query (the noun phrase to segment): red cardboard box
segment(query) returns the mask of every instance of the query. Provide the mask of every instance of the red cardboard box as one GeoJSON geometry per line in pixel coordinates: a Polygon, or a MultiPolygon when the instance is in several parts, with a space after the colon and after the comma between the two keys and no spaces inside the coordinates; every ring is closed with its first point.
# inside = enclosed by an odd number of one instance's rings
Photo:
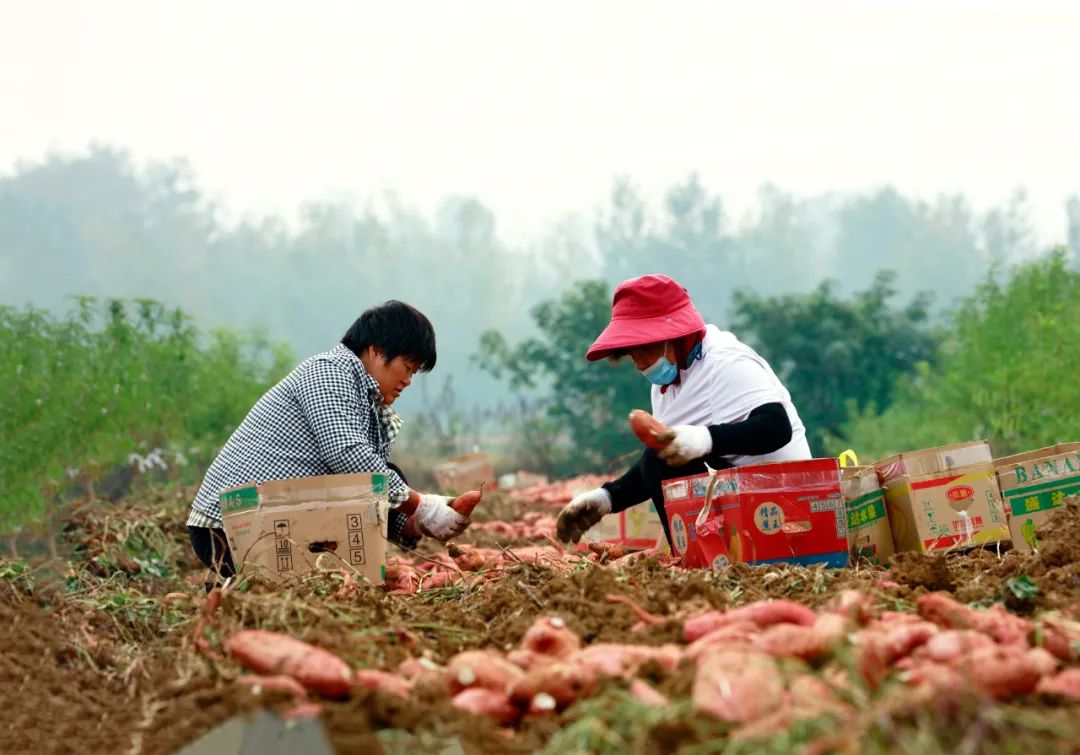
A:
{"type": "MultiPolygon", "coordinates": [[[[709,568],[711,563],[702,552],[696,528],[696,523],[704,505],[711,475],[704,474],[665,481],[662,485],[665,504],[665,512],[670,528],[672,544],[675,554],[681,556],[683,565],[690,568],[709,568]]],[[[715,505],[710,510],[719,511],[715,505]]]]}
{"type": "Polygon", "coordinates": [[[706,474],[664,482],[665,505],[675,549],[683,558],[683,566],[720,569],[733,562],[760,564],[781,562],[842,567],[848,564],[848,533],[839,462],[832,458],[751,465],[717,472],[707,509],[706,498],[710,477],[706,474]]]}

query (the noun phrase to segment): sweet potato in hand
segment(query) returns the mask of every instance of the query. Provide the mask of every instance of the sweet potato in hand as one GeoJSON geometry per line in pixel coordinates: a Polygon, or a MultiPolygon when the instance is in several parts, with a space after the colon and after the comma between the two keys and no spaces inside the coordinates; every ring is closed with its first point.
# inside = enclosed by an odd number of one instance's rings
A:
{"type": "Polygon", "coordinates": [[[656,451],[664,450],[675,437],[674,431],[643,410],[635,409],[629,413],[629,423],[634,433],[647,447],[656,451]]]}

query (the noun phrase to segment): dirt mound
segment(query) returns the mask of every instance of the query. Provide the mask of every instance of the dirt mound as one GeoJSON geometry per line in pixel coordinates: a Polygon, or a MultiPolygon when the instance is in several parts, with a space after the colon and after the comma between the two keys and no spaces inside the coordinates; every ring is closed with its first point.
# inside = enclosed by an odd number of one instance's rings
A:
{"type": "Polygon", "coordinates": [[[1023,553],[1011,550],[1008,546],[945,554],[898,553],[891,562],[888,577],[900,585],[896,595],[907,599],[928,592],[942,590],[952,592],[961,602],[985,604],[1005,599],[1014,610],[1058,610],[1074,612],[1080,609],[1080,500],[1074,497],[1067,500],[1057,512],[1038,528],[1040,547],[1036,552],[1023,553]],[[1023,605],[1018,605],[1012,587],[1025,578],[1035,586],[1036,591],[1024,596],[1023,605]]]}
{"type": "Polygon", "coordinates": [[[28,602],[13,603],[0,601],[0,691],[6,727],[4,750],[9,752],[70,753],[116,751],[126,745],[117,738],[132,725],[137,716],[129,690],[108,675],[89,671],[85,648],[71,641],[62,618],[28,602]]]}

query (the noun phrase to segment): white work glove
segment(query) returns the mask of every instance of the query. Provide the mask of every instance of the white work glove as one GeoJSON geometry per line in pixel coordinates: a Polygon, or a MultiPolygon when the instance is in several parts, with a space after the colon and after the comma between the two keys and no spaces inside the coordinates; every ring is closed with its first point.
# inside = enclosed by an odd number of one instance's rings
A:
{"type": "Polygon", "coordinates": [[[556,530],[558,538],[564,543],[579,542],[583,534],[612,511],[612,502],[609,492],[603,488],[597,488],[582,493],[573,498],[561,511],[557,517],[556,530]]]}
{"type": "Polygon", "coordinates": [[[659,456],[670,466],[682,466],[693,460],[707,455],[712,449],[712,440],[710,432],[706,426],[692,425],[678,425],[671,428],[675,435],[674,439],[663,449],[659,452],[659,456]]]}
{"type": "Polygon", "coordinates": [[[440,541],[445,542],[461,534],[468,526],[471,520],[459,514],[450,507],[451,498],[435,494],[421,494],[419,503],[413,515],[415,519],[417,529],[424,535],[440,541]]]}

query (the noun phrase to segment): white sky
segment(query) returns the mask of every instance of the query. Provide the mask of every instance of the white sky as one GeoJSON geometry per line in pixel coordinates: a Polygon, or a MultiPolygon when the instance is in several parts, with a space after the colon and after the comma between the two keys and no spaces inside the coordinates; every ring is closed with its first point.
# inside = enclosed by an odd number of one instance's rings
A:
{"type": "Polygon", "coordinates": [[[485,2],[201,2],[75,2],[0,0],[0,172],[52,149],[78,151],[94,140],[130,149],[138,159],[187,157],[202,187],[235,214],[269,211],[291,213],[299,203],[346,191],[365,197],[389,188],[426,212],[448,193],[474,194],[495,211],[501,234],[515,242],[538,237],[541,227],[570,212],[591,212],[606,201],[615,174],[628,174],[653,198],[694,169],[739,212],[751,204],[758,186],[767,180],[801,194],[870,189],[889,182],[918,197],[963,190],[979,208],[1004,201],[1017,185],[1028,187],[1033,219],[1044,243],[1064,237],[1063,199],[1080,188],[1080,2],[758,3],[601,1],[485,2]]]}

